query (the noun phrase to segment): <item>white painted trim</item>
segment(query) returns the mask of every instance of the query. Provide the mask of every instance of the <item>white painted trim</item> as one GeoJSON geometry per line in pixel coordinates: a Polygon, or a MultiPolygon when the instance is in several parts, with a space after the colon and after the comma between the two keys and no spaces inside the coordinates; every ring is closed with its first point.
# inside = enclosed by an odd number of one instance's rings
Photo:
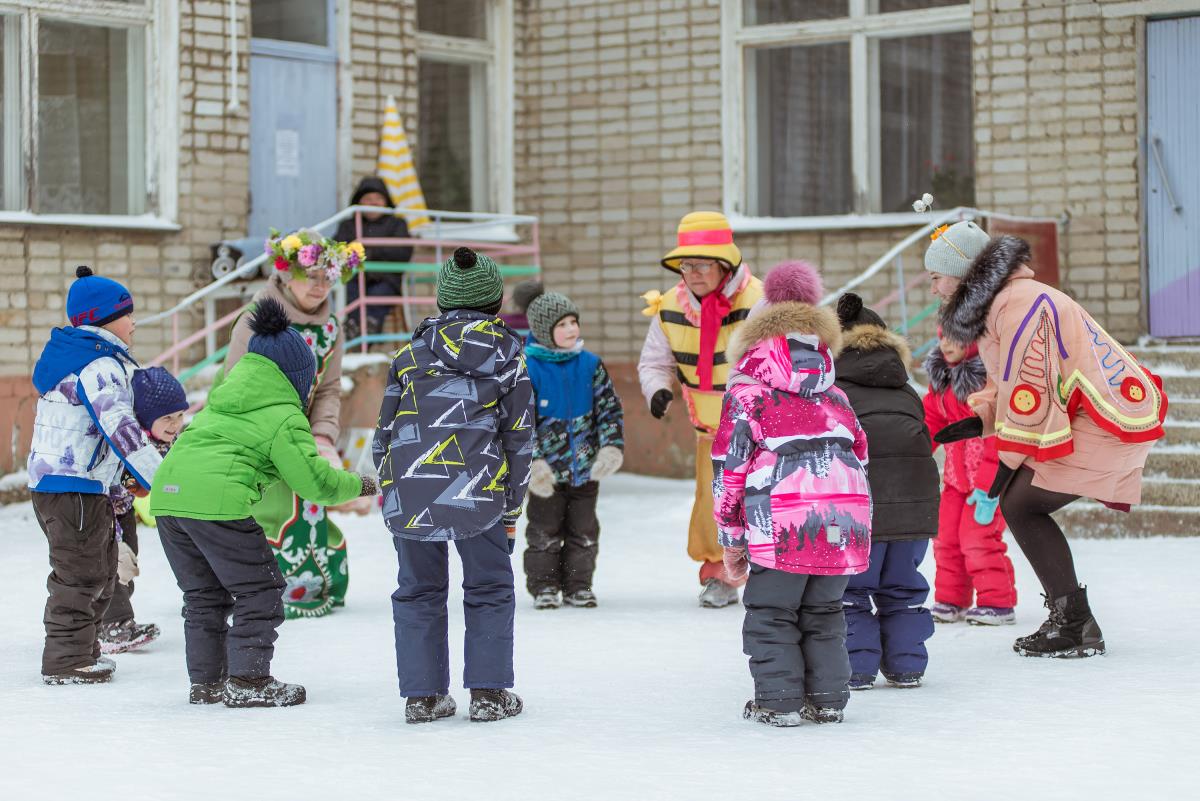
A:
{"type": "Polygon", "coordinates": [[[50,226],[173,232],[181,230],[181,226],[177,223],[153,214],[146,214],[133,216],[119,215],[53,214],[36,214],[26,211],[0,211],[0,225],[43,225],[50,226]]]}
{"type": "Polygon", "coordinates": [[[728,218],[735,233],[756,233],[883,228],[903,227],[921,225],[929,220],[928,214],[906,213],[856,214],[782,218],[778,217],[753,217],[735,213],[727,213],[728,218]]]}
{"type": "Polygon", "coordinates": [[[0,5],[0,12],[34,12],[55,19],[90,24],[127,26],[131,24],[147,24],[153,20],[154,10],[150,0],[138,2],[123,2],[119,0],[4,0],[0,5]]]}
{"type": "MultiPolygon", "coordinates": [[[[336,134],[337,162],[337,198],[349,198],[356,183],[355,178],[353,150],[353,123],[355,107],[353,63],[354,59],[351,34],[352,21],[351,0],[337,0],[335,19],[335,44],[338,60],[336,84],[338,109],[336,134]]],[[[377,169],[378,159],[377,153],[372,170],[377,169]]],[[[383,109],[378,109],[380,121],[383,116],[383,109]]]]}
{"type": "MultiPolygon", "coordinates": [[[[420,55],[430,57],[442,61],[450,61],[460,63],[493,63],[497,56],[497,51],[500,44],[482,40],[417,31],[416,36],[417,51],[420,55]]],[[[511,13],[511,3],[504,0],[494,0],[493,7],[498,10],[500,5],[508,5],[511,13]]],[[[511,24],[508,33],[510,45],[512,40],[511,24]]]]}
{"type": "Polygon", "coordinates": [[[1200,3],[1196,0],[1139,0],[1130,2],[1101,4],[1101,16],[1107,18],[1114,18],[1177,14],[1193,12],[1200,13],[1200,3]]]}
{"type": "Polygon", "coordinates": [[[973,21],[970,3],[960,5],[881,14],[867,14],[864,7],[858,15],[839,19],[769,24],[743,27],[736,30],[734,38],[737,45],[757,47],[769,46],[773,47],[843,41],[856,33],[876,38],[894,38],[969,30],[973,21]]]}
{"type": "Polygon", "coordinates": [[[720,34],[722,107],[724,112],[721,116],[723,184],[723,208],[728,216],[746,211],[745,135],[746,125],[744,101],[745,85],[741,83],[744,72],[743,52],[736,42],[736,32],[741,29],[742,11],[742,0],[722,0],[720,34]]]}
{"type": "Polygon", "coordinates": [[[27,169],[22,147],[24,132],[22,108],[25,104],[22,31],[25,23],[22,16],[4,14],[3,38],[3,104],[0,108],[0,114],[3,118],[3,137],[0,141],[0,159],[5,166],[3,173],[3,185],[0,189],[0,209],[25,206],[25,187],[24,178],[27,169]]]}
{"type": "MultiPolygon", "coordinates": [[[[850,69],[850,97],[852,197],[852,211],[863,214],[871,212],[871,155],[870,126],[871,114],[869,103],[872,96],[868,40],[862,31],[856,30],[850,37],[849,47],[850,69]]],[[[856,22],[863,20],[867,12],[867,0],[850,0],[849,6],[852,20],[856,22]]]]}
{"type": "Polygon", "coordinates": [[[147,102],[150,106],[150,118],[156,122],[147,134],[147,145],[151,150],[154,168],[148,177],[147,186],[151,207],[162,220],[176,220],[178,215],[178,189],[180,109],[179,104],[179,19],[178,4],[170,0],[157,0],[153,32],[154,61],[152,65],[151,80],[147,102]]]}
{"type": "Polygon", "coordinates": [[[493,23],[490,30],[494,31],[495,51],[494,81],[498,88],[494,95],[495,106],[491,114],[491,145],[494,151],[489,154],[492,165],[492,201],[500,214],[514,213],[515,205],[515,62],[514,0],[497,0],[493,5],[493,23]]]}

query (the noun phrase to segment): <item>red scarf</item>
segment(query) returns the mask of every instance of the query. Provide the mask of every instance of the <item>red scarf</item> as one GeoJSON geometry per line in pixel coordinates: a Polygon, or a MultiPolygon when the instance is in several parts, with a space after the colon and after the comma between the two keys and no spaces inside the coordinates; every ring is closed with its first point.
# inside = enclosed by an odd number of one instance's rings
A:
{"type": "Polygon", "coordinates": [[[718,288],[701,299],[701,328],[697,370],[700,391],[712,391],[715,350],[723,320],[729,313],[733,305],[732,300],[726,296],[723,290],[732,276],[729,276],[718,288]]]}

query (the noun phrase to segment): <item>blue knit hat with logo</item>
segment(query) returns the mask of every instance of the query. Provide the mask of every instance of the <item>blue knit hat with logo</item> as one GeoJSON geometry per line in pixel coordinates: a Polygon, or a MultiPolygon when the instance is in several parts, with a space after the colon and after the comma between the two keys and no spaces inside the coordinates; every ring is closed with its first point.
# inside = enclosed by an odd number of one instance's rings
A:
{"type": "Polygon", "coordinates": [[[131,380],[134,412],[139,424],[148,432],[159,418],[179,412],[186,411],[189,407],[184,387],[165,367],[155,366],[136,370],[131,380]]]}
{"type": "Polygon", "coordinates": [[[257,304],[250,318],[250,326],[253,333],[248,345],[248,352],[259,354],[275,363],[297,392],[302,407],[306,405],[316,376],[316,358],[302,335],[292,327],[285,308],[276,300],[267,298],[257,304]]]}
{"type": "Polygon", "coordinates": [[[133,300],[128,290],[121,284],[113,280],[95,275],[89,266],[78,266],[76,270],[76,279],[69,288],[66,303],[66,314],[72,326],[90,325],[99,327],[132,313],[134,309],[133,300]]]}

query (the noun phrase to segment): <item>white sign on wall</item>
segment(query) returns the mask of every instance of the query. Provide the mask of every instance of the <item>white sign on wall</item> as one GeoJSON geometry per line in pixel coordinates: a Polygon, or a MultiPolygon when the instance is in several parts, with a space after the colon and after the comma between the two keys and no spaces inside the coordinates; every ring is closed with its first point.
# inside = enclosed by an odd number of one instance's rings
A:
{"type": "Polygon", "coordinates": [[[275,174],[279,177],[300,177],[300,135],[298,131],[286,129],[276,129],[275,134],[275,174]]]}

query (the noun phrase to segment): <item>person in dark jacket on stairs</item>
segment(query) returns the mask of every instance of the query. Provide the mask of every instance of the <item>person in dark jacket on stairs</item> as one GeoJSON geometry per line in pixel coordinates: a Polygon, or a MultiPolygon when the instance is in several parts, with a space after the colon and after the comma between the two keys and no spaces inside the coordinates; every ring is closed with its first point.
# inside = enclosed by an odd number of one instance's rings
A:
{"type": "Polygon", "coordinates": [[[868,472],[873,502],[871,559],[868,571],[851,577],[844,599],[852,674],[849,688],[857,690],[872,688],[879,670],[893,687],[918,687],[928,664],[925,642],[935,631],[931,613],[924,605],[930,585],[918,570],[937,531],[939,507],[939,478],[921,399],[908,383],[909,348],[903,338],[889,330],[880,316],[864,306],[861,297],[849,292],[839,299],[837,310],[843,330],[843,349],[836,362],[837,386],[845,392],[867,435],[869,454],[868,472]]]}

